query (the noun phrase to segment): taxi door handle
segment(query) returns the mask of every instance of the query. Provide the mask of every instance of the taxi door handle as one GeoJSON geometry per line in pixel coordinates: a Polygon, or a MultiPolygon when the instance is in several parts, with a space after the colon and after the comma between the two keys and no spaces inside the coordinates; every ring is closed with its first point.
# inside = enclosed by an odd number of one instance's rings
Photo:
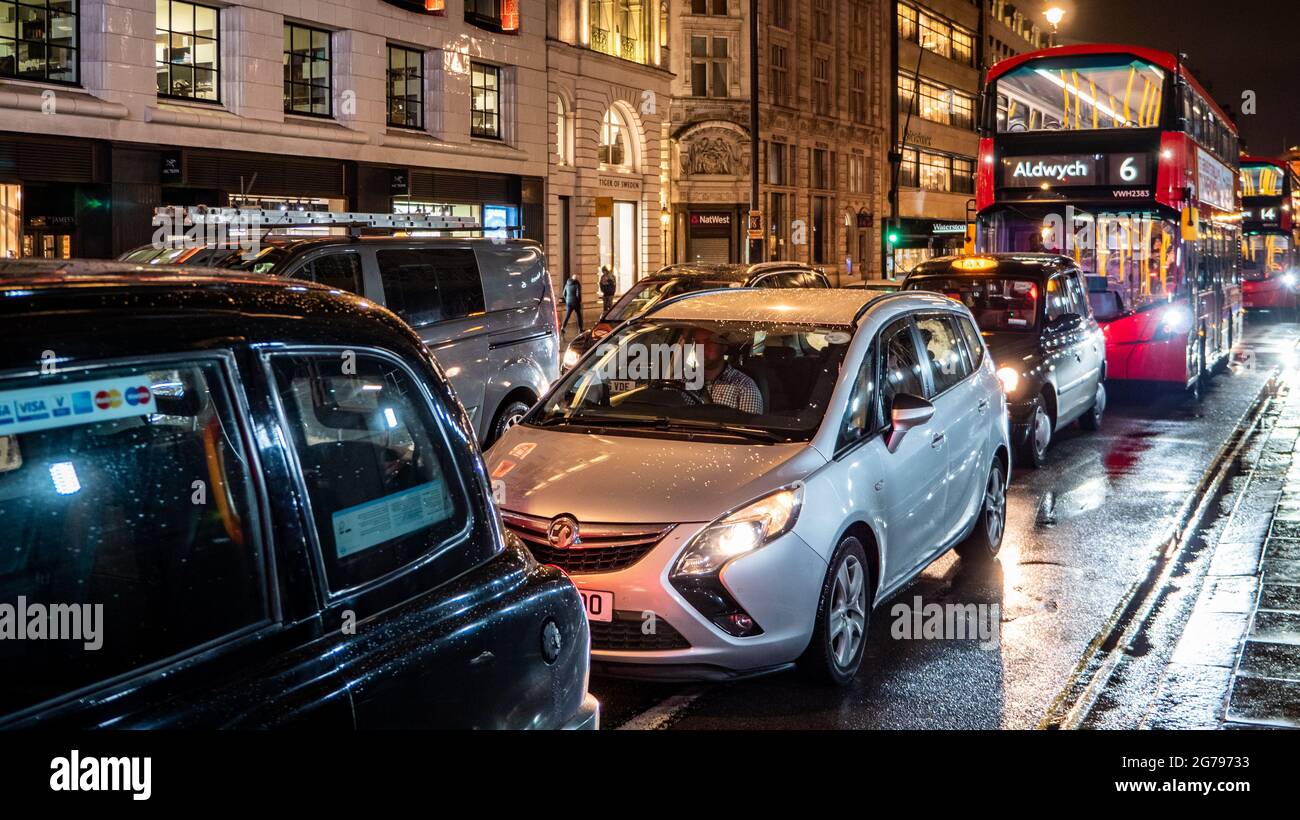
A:
{"type": "Polygon", "coordinates": [[[931,443],[932,448],[937,449],[940,447],[943,442],[945,437],[945,433],[936,433],[933,437],[931,443]]]}
{"type": "Polygon", "coordinates": [[[989,400],[985,398],[980,400],[977,405],[977,412],[982,415],[986,412],[989,406],[989,400]]]}

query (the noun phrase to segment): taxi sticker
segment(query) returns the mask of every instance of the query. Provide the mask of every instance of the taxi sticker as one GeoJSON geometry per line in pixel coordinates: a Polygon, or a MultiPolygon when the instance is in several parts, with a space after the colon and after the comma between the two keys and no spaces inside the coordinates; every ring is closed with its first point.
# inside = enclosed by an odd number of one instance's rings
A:
{"type": "Polygon", "coordinates": [[[451,507],[442,481],[434,481],[333,513],[332,517],[336,554],[341,558],[427,527],[451,517],[451,507]]]}
{"type": "Polygon", "coordinates": [[[517,445],[509,451],[509,455],[515,458],[522,460],[528,457],[538,445],[534,442],[524,442],[517,445]]]}
{"type": "Polygon", "coordinates": [[[0,436],[0,473],[13,471],[21,468],[23,462],[17,436],[0,436]]]}
{"type": "Polygon", "coordinates": [[[22,390],[0,391],[0,436],[6,436],[144,415],[155,412],[152,394],[149,386],[138,376],[61,384],[22,390]]]}

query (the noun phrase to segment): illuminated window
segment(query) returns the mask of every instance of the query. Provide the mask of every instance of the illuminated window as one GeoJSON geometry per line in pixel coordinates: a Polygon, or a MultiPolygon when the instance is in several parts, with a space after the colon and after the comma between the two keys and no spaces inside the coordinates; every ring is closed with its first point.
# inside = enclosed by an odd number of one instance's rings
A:
{"type": "Polygon", "coordinates": [[[0,76],[41,82],[78,83],[78,2],[72,0],[0,0],[0,76]]]}
{"type": "Polygon", "coordinates": [[[422,70],[423,56],[421,52],[390,45],[388,49],[387,92],[387,122],[389,126],[418,129],[423,128],[423,74],[422,70]]]}
{"type": "Polygon", "coordinates": [[[155,62],[158,95],[215,102],[219,100],[219,11],[215,8],[171,0],[156,0],[155,62]]]}
{"type": "Polygon", "coordinates": [[[590,34],[590,46],[593,50],[633,62],[647,64],[651,55],[650,45],[651,16],[658,8],[651,0],[589,0],[590,34]]]}
{"type": "MultiPolygon", "coordinates": [[[[997,80],[1000,110],[1005,99],[1005,116],[999,110],[999,130],[1005,132],[1131,128],[1150,128],[1160,126],[1167,75],[1165,71],[1144,61],[1126,57],[1103,56],[1068,60],[1036,61],[1018,67],[997,80]]],[[[1201,121],[1201,109],[1192,107],[1190,128],[1201,121]]]]}
{"type": "Polygon", "coordinates": [[[502,72],[499,67],[476,62],[471,62],[471,136],[498,140],[502,138],[501,119],[501,80],[502,72]]]}
{"type": "Polygon", "coordinates": [[[598,153],[598,159],[601,164],[610,167],[631,169],[633,165],[633,155],[629,128],[622,114],[616,108],[612,107],[606,111],[602,123],[598,153]]]}
{"type": "Polygon", "coordinates": [[[331,40],[329,32],[287,22],[284,26],[284,106],[286,113],[328,116],[332,113],[331,88],[331,40]]]}

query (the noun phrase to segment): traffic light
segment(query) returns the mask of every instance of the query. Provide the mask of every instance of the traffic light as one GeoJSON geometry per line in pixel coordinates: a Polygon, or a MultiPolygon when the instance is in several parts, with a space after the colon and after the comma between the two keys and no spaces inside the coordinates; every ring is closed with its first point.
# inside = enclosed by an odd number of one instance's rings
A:
{"type": "Polygon", "coordinates": [[[887,243],[892,247],[897,245],[901,238],[901,233],[899,225],[896,220],[891,219],[886,221],[886,229],[885,233],[887,243]]]}

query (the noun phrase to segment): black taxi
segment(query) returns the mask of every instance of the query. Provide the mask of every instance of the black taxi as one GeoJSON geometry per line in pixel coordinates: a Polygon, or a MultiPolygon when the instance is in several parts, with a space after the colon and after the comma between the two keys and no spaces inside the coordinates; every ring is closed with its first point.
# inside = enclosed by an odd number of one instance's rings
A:
{"type": "Polygon", "coordinates": [[[109,263],[0,261],[0,668],[0,727],[283,727],[596,728],[600,706],[587,692],[590,634],[579,594],[562,570],[538,564],[519,541],[504,535],[473,430],[444,375],[416,334],[392,313],[358,296],[316,284],[245,274],[109,263]]]}
{"type": "Polygon", "coordinates": [[[1086,282],[1077,264],[1066,256],[1025,253],[933,258],[916,266],[904,280],[903,289],[936,291],[965,304],[972,312],[997,365],[997,374],[1007,395],[1018,464],[1028,467],[1040,467],[1056,431],[1077,420],[1086,430],[1099,429],[1106,406],[1104,335],[1091,310],[1086,282]]]}

